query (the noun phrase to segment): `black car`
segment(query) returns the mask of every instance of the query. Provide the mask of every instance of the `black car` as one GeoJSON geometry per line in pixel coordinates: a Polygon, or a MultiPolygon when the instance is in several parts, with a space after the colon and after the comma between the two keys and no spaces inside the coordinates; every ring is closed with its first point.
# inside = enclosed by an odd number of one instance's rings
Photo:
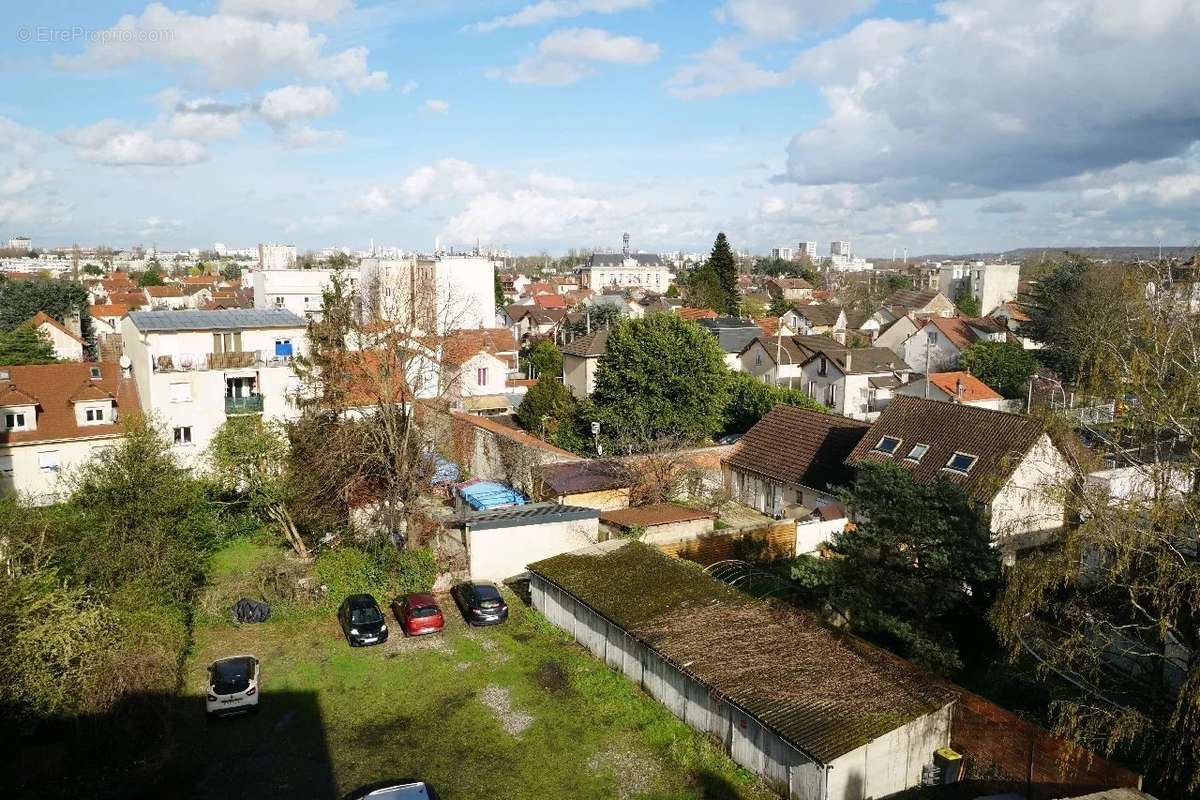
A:
{"type": "Polygon", "coordinates": [[[476,581],[467,581],[455,585],[451,590],[451,594],[467,622],[472,625],[493,625],[502,623],[507,619],[509,611],[498,587],[492,583],[476,581]]]}
{"type": "Polygon", "coordinates": [[[385,642],[388,637],[388,630],[383,613],[373,596],[365,594],[347,596],[337,611],[339,622],[348,641],[351,646],[363,646],[385,642]]]}

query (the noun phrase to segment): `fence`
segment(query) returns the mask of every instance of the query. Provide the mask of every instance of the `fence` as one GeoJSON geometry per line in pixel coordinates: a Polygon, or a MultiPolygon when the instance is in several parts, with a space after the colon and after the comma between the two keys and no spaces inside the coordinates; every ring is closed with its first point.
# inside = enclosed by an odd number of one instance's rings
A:
{"type": "Polygon", "coordinates": [[[752,561],[795,557],[796,525],[791,519],[748,528],[719,530],[701,534],[694,539],[666,544],[657,545],[658,549],[667,555],[696,562],[706,566],[721,561],[733,559],[752,561]]]}

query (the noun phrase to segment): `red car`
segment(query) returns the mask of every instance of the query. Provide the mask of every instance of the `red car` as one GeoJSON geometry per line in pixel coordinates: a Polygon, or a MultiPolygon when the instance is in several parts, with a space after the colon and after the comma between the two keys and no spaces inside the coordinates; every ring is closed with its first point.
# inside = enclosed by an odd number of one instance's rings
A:
{"type": "Polygon", "coordinates": [[[416,593],[394,599],[390,607],[406,635],[413,636],[439,632],[444,628],[444,617],[435,597],[429,593],[416,593]]]}

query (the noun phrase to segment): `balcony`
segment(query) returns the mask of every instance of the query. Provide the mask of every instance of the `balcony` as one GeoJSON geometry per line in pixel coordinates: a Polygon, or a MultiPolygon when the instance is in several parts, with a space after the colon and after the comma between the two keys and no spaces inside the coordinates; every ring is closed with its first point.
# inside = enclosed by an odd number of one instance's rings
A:
{"type": "Polygon", "coordinates": [[[240,415],[259,414],[263,413],[264,403],[262,395],[251,395],[243,397],[225,397],[225,411],[226,415],[240,415]]]}
{"type": "Polygon", "coordinates": [[[154,372],[161,373],[235,369],[240,368],[269,367],[284,366],[292,362],[292,356],[278,356],[268,350],[255,350],[224,353],[201,353],[159,354],[150,356],[154,372]]]}

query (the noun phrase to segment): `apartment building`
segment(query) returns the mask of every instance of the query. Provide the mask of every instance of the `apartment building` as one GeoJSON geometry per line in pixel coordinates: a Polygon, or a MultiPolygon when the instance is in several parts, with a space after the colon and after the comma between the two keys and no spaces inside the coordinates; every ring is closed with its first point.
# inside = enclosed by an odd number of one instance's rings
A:
{"type": "Polygon", "coordinates": [[[349,292],[354,293],[359,279],[358,273],[352,270],[310,269],[269,269],[252,273],[252,284],[255,309],[282,309],[306,319],[320,319],[323,312],[323,294],[331,287],[335,275],[341,279],[349,292]]]}
{"type": "Polygon", "coordinates": [[[194,311],[131,311],[121,322],[124,353],[129,358],[141,408],[154,416],[169,430],[174,444],[186,461],[205,451],[217,429],[232,415],[258,414],[277,419],[293,418],[297,413],[292,399],[299,386],[292,365],[293,357],[306,351],[306,320],[285,309],[239,309],[194,311]]]}
{"type": "Polygon", "coordinates": [[[294,245],[266,244],[260,243],[257,248],[258,264],[258,270],[289,270],[295,267],[297,260],[297,249],[294,245]]]}
{"type": "Polygon", "coordinates": [[[975,262],[940,264],[939,269],[938,286],[943,295],[956,302],[967,294],[979,301],[980,312],[986,314],[1017,298],[1020,268],[1019,264],[990,264],[977,261],[975,262]]]}
{"type": "Polygon", "coordinates": [[[401,259],[367,258],[360,263],[359,295],[365,315],[393,322],[417,332],[444,334],[451,330],[494,327],[497,319],[494,291],[494,279],[497,263],[488,257],[439,254],[401,259]]]}

